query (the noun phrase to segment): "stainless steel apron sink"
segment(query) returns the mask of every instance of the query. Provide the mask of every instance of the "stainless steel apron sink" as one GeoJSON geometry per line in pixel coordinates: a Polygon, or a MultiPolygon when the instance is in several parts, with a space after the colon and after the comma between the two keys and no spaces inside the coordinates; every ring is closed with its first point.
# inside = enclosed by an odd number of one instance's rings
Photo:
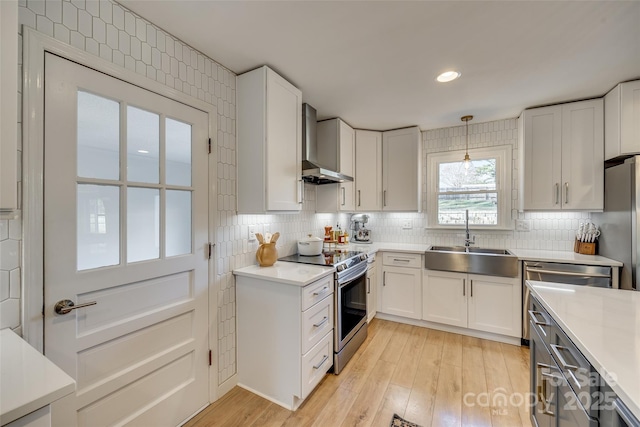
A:
{"type": "Polygon", "coordinates": [[[481,248],[467,248],[463,246],[431,246],[425,253],[425,268],[433,270],[437,270],[495,276],[506,277],[518,277],[518,259],[514,254],[507,250],[503,249],[481,248]]]}

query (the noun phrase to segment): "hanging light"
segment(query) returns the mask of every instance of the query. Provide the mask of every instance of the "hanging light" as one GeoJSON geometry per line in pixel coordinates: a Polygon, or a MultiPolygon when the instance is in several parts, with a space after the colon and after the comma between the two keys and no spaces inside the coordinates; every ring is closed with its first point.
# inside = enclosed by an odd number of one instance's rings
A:
{"type": "Polygon", "coordinates": [[[471,162],[470,155],[469,157],[468,150],[469,140],[468,121],[469,121],[473,119],[473,115],[466,115],[468,116],[464,116],[460,119],[466,123],[466,146],[464,160],[464,164],[465,170],[468,170],[470,166],[471,162]]]}

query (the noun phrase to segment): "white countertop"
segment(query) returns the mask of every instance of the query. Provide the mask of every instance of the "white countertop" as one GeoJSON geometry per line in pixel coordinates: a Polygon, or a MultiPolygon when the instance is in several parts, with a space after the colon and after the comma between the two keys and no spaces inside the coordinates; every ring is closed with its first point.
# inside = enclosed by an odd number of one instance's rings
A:
{"type": "Polygon", "coordinates": [[[45,406],[75,391],[75,381],[69,376],[10,329],[1,329],[0,337],[0,425],[4,425],[45,406]]]}
{"type": "MultiPolygon", "coordinates": [[[[516,249],[506,248],[521,260],[525,260],[547,262],[555,262],[576,264],[599,265],[603,266],[622,267],[621,262],[597,255],[586,255],[575,253],[571,251],[536,250],[526,249],[516,249]]],[[[353,243],[343,246],[338,246],[338,248],[346,248],[366,252],[370,254],[379,251],[387,251],[417,253],[423,253],[432,245],[421,244],[395,243],[375,242],[371,244],[361,244],[353,243]]]]}
{"type": "Polygon", "coordinates": [[[527,281],[527,285],[558,324],[599,373],[606,378],[616,377],[616,381],[607,381],[613,390],[636,417],[640,420],[640,292],[531,281],[527,281]]]}
{"type": "Polygon", "coordinates": [[[292,262],[277,261],[273,266],[267,267],[262,267],[254,265],[234,270],[233,274],[237,276],[243,276],[255,278],[287,284],[301,286],[305,286],[317,280],[334,272],[333,267],[327,267],[303,264],[292,262]]]}
{"type": "Polygon", "coordinates": [[[532,250],[530,249],[508,249],[521,260],[526,260],[546,262],[554,262],[578,264],[599,265],[603,266],[622,267],[623,263],[604,257],[596,255],[586,255],[575,253],[571,251],[532,250]]]}

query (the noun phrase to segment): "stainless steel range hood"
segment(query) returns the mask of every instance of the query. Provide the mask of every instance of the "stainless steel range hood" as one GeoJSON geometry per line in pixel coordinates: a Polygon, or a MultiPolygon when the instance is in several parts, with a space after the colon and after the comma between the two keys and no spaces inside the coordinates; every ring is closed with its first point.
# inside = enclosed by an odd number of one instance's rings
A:
{"type": "Polygon", "coordinates": [[[318,146],[316,129],[317,125],[317,114],[315,109],[308,104],[303,104],[302,138],[303,140],[302,178],[307,182],[320,185],[325,184],[354,181],[352,177],[340,173],[327,168],[319,164],[317,160],[318,150],[322,150],[323,147],[318,146]]]}

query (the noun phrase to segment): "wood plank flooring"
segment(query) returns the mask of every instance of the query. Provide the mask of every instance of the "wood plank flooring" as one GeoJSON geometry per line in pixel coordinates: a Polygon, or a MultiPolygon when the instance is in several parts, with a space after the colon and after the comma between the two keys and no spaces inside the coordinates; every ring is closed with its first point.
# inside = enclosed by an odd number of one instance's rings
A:
{"type": "Polygon", "coordinates": [[[369,326],[367,339],[340,375],[328,375],[297,411],[292,412],[238,387],[204,410],[187,423],[186,427],[241,426],[319,426],[389,426],[393,413],[424,427],[459,426],[531,426],[526,398],[529,388],[529,348],[515,346],[398,323],[375,319],[369,326]]]}

